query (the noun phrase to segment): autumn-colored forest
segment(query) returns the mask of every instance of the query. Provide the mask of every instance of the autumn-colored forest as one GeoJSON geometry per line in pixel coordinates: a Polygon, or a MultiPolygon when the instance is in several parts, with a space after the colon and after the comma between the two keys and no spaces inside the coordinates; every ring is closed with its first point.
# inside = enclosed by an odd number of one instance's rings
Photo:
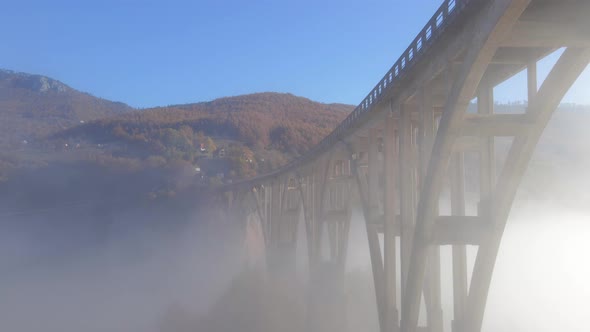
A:
{"type": "Polygon", "coordinates": [[[142,147],[147,145],[155,151],[162,149],[161,145],[168,145],[187,150],[192,147],[191,136],[195,133],[201,132],[208,136],[227,138],[241,142],[252,148],[273,148],[294,155],[301,154],[327,135],[353,108],[349,105],[333,104],[322,104],[288,94],[260,93],[245,96],[222,98],[211,102],[182,105],[176,105],[135,111],[115,117],[95,121],[72,128],[55,136],[66,138],[80,137],[97,142],[111,142],[120,140],[142,147]]]}
{"type": "Polygon", "coordinates": [[[236,179],[255,175],[260,171],[268,171],[303,153],[317,143],[325,136],[352,110],[351,106],[336,104],[322,104],[288,94],[266,93],[218,99],[211,102],[161,107],[134,111],[117,116],[85,123],[51,135],[45,143],[57,147],[67,144],[77,144],[97,146],[107,146],[111,150],[116,150],[119,156],[144,160],[148,159],[163,158],[162,162],[184,161],[193,163],[204,157],[200,147],[204,146],[209,157],[223,157],[231,159],[230,171],[236,179]],[[224,150],[224,155],[220,155],[220,150],[224,150]]]}
{"type": "Polygon", "coordinates": [[[0,182],[7,196],[26,189],[23,201],[30,202],[36,199],[27,193],[44,192],[58,180],[68,184],[66,190],[80,192],[91,188],[96,193],[104,182],[125,188],[133,178],[135,188],[143,188],[135,194],[145,198],[172,197],[184,188],[192,186],[206,187],[250,177],[272,170],[299,156],[316,144],[343,120],[354,107],[349,105],[317,103],[305,98],[283,93],[263,93],[223,98],[207,102],[142,109],[135,109],[122,103],[109,101],[74,89],[61,82],[44,76],[0,70],[0,182]],[[24,177],[37,179],[24,188],[21,184],[24,177]],[[108,179],[122,179],[113,183],[108,179]]]}

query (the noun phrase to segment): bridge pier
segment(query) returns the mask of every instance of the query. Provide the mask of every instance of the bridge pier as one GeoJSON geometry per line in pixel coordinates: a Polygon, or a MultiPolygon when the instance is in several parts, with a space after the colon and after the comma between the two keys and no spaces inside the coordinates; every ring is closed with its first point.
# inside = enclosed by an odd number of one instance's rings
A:
{"type": "Polygon", "coordinates": [[[334,262],[323,262],[318,264],[310,276],[308,287],[308,297],[307,320],[308,331],[313,332],[335,332],[346,331],[347,327],[347,308],[348,300],[344,286],[344,276],[339,265],[334,262]]]}
{"type": "Polygon", "coordinates": [[[269,237],[267,241],[267,267],[271,274],[276,274],[283,275],[290,278],[295,278],[296,266],[297,231],[299,222],[300,208],[300,200],[291,176],[286,176],[274,179],[266,186],[266,199],[270,204],[267,208],[267,214],[271,219],[267,221],[269,224],[269,237]]]}
{"type": "Polygon", "coordinates": [[[266,260],[267,272],[268,270],[269,274],[275,276],[292,277],[294,278],[296,274],[296,248],[291,244],[284,244],[280,246],[275,246],[267,249],[266,260]]]}
{"type": "Polygon", "coordinates": [[[384,268],[385,296],[384,311],[385,317],[383,331],[395,332],[399,331],[399,313],[397,301],[397,255],[396,240],[398,227],[396,217],[398,213],[397,191],[396,176],[389,176],[389,174],[395,174],[398,160],[398,149],[396,135],[395,121],[391,113],[386,119],[385,123],[383,144],[385,189],[384,190],[384,245],[384,268]]]}
{"type": "Polygon", "coordinates": [[[298,196],[297,201],[302,210],[307,240],[307,252],[309,267],[307,326],[309,331],[340,331],[346,327],[345,313],[346,309],[346,299],[343,284],[343,279],[348,247],[348,237],[350,226],[351,208],[349,167],[347,161],[330,154],[327,158],[323,158],[304,170],[292,175],[291,182],[294,196],[298,196]]]}

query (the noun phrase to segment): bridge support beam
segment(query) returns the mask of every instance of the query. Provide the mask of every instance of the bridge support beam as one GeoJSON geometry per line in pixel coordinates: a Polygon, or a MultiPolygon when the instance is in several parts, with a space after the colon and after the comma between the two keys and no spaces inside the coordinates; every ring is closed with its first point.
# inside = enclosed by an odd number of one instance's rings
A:
{"type": "MultiPolygon", "coordinates": [[[[452,332],[462,332],[461,325],[464,320],[468,290],[467,287],[467,262],[466,247],[464,244],[452,245],[452,265],[453,287],[453,306],[454,318],[452,324],[452,332]]],[[[451,214],[454,216],[465,216],[464,166],[464,158],[462,152],[458,152],[453,155],[451,162],[451,214]]]]}
{"type": "MultiPolygon", "coordinates": [[[[415,188],[412,161],[412,125],[410,119],[411,109],[404,105],[400,105],[399,145],[399,163],[400,191],[404,194],[400,196],[401,238],[400,244],[401,250],[402,292],[402,297],[406,296],[405,293],[408,277],[409,268],[411,259],[412,245],[414,233],[414,208],[415,188]]],[[[401,310],[406,310],[403,306],[401,310]]]]}
{"type": "Polygon", "coordinates": [[[568,48],[562,55],[542,85],[538,92],[529,103],[527,113],[536,124],[528,135],[516,137],[509,152],[503,169],[493,193],[489,212],[494,230],[479,248],[475,263],[468,299],[467,319],[464,331],[481,331],[485,307],[495,262],[508,215],[518,187],[530,159],[545,127],[551,116],[571,86],[590,62],[590,49],[576,49],[568,48]]]}
{"type": "Polygon", "coordinates": [[[311,332],[337,332],[346,330],[347,326],[346,314],[347,300],[343,282],[344,282],[342,271],[336,262],[327,261],[319,264],[310,276],[309,285],[307,316],[307,330],[311,332]]]}
{"type": "Polygon", "coordinates": [[[396,265],[397,257],[396,246],[397,220],[397,206],[399,205],[396,194],[397,143],[395,129],[395,122],[391,113],[386,119],[384,131],[384,173],[385,181],[384,204],[385,225],[384,230],[384,263],[385,301],[384,305],[385,319],[385,325],[382,331],[393,332],[399,331],[399,314],[397,304],[397,272],[396,265]]]}
{"type": "MultiPolygon", "coordinates": [[[[443,332],[443,316],[441,286],[441,268],[440,247],[437,245],[432,245],[429,250],[427,277],[426,278],[424,288],[424,297],[426,301],[427,321],[429,331],[434,332],[443,332]]],[[[435,116],[431,96],[431,89],[428,84],[422,88],[420,95],[420,118],[418,142],[418,150],[419,159],[418,172],[419,183],[414,186],[417,194],[420,188],[424,180],[434,141],[435,125],[435,116]]],[[[445,74],[445,78],[449,87],[452,82],[452,72],[453,66],[451,64],[445,74]]],[[[438,212],[438,205],[436,209],[438,212]]]]}
{"type": "Polygon", "coordinates": [[[372,189],[376,190],[375,186],[379,183],[375,178],[371,179],[371,176],[377,177],[378,148],[376,132],[371,130],[369,133],[369,142],[367,159],[368,161],[368,166],[365,172],[361,171],[360,158],[360,153],[355,153],[349,145],[349,153],[356,156],[351,159],[351,170],[356,182],[356,186],[364,218],[370,256],[377,308],[379,324],[381,331],[384,331],[385,325],[385,299],[384,301],[385,287],[384,270],[383,261],[377,228],[374,218],[376,214],[372,209],[372,205],[376,198],[370,193],[372,189]]]}
{"type": "Polygon", "coordinates": [[[260,217],[266,225],[266,249],[267,267],[270,273],[287,276],[294,275],[296,268],[296,254],[297,232],[301,200],[299,198],[299,193],[294,185],[292,177],[288,175],[284,177],[272,179],[268,185],[264,187],[265,203],[268,202],[265,210],[260,205],[260,198],[257,199],[257,210],[260,217]],[[262,214],[262,209],[267,211],[262,214]]]}
{"type": "Polygon", "coordinates": [[[310,269],[307,318],[307,330],[312,331],[341,331],[346,328],[346,305],[347,301],[343,283],[344,270],[347,256],[351,213],[350,177],[348,160],[338,160],[334,154],[330,153],[328,157],[317,162],[313,168],[313,175],[310,176],[305,188],[300,188],[305,219],[310,261],[310,269]],[[326,256],[322,250],[326,245],[329,249],[326,256]],[[327,236],[321,236],[325,230],[327,236]]]}
{"type": "Polygon", "coordinates": [[[422,186],[416,221],[416,230],[413,243],[409,276],[403,297],[403,305],[402,332],[414,332],[418,322],[420,306],[420,297],[427,265],[430,242],[433,231],[433,225],[436,217],[434,208],[438,205],[444,172],[446,171],[455,139],[459,134],[463,117],[479,83],[487,67],[499,46],[499,42],[509,35],[512,28],[529,4],[530,0],[497,0],[491,4],[484,13],[486,22],[482,26],[482,30],[475,33],[453,86],[448,96],[435,143],[425,180],[422,186]]]}

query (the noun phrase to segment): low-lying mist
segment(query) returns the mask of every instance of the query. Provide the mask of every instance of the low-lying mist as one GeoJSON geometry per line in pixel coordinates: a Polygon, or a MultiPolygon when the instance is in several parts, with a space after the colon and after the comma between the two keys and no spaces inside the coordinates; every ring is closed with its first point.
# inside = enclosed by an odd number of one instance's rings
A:
{"type": "MultiPolygon", "coordinates": [[[[287,278],[275,279],[269,276],[261,261],[246,256],[253,251],[245,243],[242,227],[218,214],[195,210],[191,212],[156,208],[122,208],[90,218],[79,211],[63,213],[37,211],[31,214],[3,217],[0,223],[0,331],[19,332],[73,332],[77,331],[152,332],[233,332],[308,331],[308,293],[304,232],[300,230],[297,263],[299,272],[287,278]]],[[[531,164],[515,202],[501,246],[491,286],[483,328],[485,332],[540,331],[589,331],[588,312],[590,301],[590,216],[590,200],[586,188],[590,187],[590,178],[585,172],[590,160],[583,152],[587,151],[590,136],[582,125],[562,120],[552,122],[531,164]]],[[[347,324],[341,331],[379,331],[366,235],[360,211],[354,211],[352,222],[346,274],[343,282],[341,319],[347,324]]],[[[441,249],[444,314],[447,322],[452,318],[452,297],[449,247],[441,249]]],[[[472,268],[476,248],[470,246],[468,262],[472,268]]]]}
{"type": "Polygon", "coordinates": [[[528,202],[513,211],[511,221],[506,230],[500,250],[492,281],[483,331],[588,331],[590,324],[588,320],[590,300],[590,266],[588,259],[590,252],[590,218],[587,211],[576,211],[552,203],[528,202]]]}
{"type": "MultiPolygon", "coordinates": [[[[230,225],[218,220],[202,220],[203,214],[189,221],[174,221],[175,215],[169,214],[170,220],[162,219],[141,211],[132,211],[113,216],[108,230],[100,234],[101,240],[91,239],[88,234],[93,229],[68,228],[64,227],[40,234],[39,230],[16,226],[4,227],[0,235],[0,331],[28,332],[41,331],[139,331],[143,332],[160,331],[166,315],[179,311],[196,316],[204,314],[209,306],[228,286],[240,266],[242,242],[230,225]],[[89,239],[83,243],[80,238],[89,239]]],[[[25,220],[19,220],[23,226],[27,224],[25,220]]]]}

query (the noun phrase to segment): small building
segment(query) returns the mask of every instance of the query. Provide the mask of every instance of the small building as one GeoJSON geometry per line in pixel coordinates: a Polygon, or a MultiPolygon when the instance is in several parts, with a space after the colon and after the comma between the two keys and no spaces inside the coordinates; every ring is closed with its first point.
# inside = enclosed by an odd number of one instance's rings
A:
{"type": "Polygon", "coordinates": [[[227,155],[226,154],[225,148],[220,148],[216,150],[216,153],[217,157],[222,158],[223,158],[227,155]]]}

